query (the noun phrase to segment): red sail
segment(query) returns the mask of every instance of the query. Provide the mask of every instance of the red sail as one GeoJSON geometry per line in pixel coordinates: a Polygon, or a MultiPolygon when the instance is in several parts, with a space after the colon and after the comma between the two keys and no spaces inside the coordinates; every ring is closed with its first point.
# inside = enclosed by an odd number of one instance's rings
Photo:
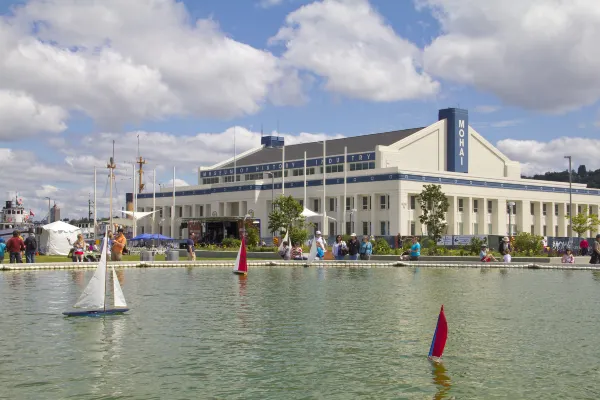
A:
{"type": "Polygon", "coordinates": [[[247,263],[245,240],[244,236],[242,236],[240,249],[237,257],[234,272],[246,274],[248,270],[247,263]]]}
{"type": "Polygon", "coordinates": [[[447,323],[442,305],[438,320],[434,334],[429,354],[429,357],[441,358],[444,350],[447,338],[448,330],[447,323]]]}

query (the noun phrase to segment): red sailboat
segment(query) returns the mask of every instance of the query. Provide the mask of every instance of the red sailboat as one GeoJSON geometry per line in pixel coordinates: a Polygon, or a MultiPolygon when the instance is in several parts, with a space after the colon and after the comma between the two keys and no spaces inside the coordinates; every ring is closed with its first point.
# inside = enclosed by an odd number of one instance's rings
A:
{"type": "Polygon", "coordinates": [[[246,251],[245,243],[245,239],[242,234],[241,244],[236,260],[234,268],[233,273],[241,275],[247,275],[248,271],[246,251]]]}
{"type": "Polygon", "coordinates": [[[445,346],[447,338],[448,330],[447,323],[444,312],[443,306],[442,304],[440,313],[438,319],[429,353],[428,358],[434,361],[438,361],[441,359],[445,346]]]}

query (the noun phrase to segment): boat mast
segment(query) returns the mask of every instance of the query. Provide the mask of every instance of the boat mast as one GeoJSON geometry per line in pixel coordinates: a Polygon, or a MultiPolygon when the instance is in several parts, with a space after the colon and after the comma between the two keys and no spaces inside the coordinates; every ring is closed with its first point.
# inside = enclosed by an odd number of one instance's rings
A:
{"type": "MultiPolygon", "coordinates": [[[[113,230],[113,213],[112,209],[113,193],[114,170],[116,166],[114,162],[114,146],[115,142],[113,139],[113,154],[107,167],[110,172],[109,176],[110,182],[110,199],[109,206],[110,226],[113,230]]],[[[106,303],[107,281],[107,274],[108,268],[106,268],[105,273],[105,280],[103,301],[104,307],[104,311],[106,311],[106,303]]],[[[108,229],[105,229],[105,235],[104,240],[108,241],[108,229]]],[[[105,251],[103,242],[102,251],[105,251]]],[[[108,242],[106,242],[107,247],[108,246],[108,242]]]]}

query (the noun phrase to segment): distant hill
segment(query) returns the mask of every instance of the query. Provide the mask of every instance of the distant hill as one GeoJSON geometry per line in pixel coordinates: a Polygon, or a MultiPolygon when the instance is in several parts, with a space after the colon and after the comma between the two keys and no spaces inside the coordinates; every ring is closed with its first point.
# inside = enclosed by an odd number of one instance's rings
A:
{"type": "MultiPolygon", "coordinates": [[[[586,184],[588,188],[600,188],[600,169],[593,171],[587,171],[586,166],[581,164],[577,170],[578,171],[572,170],[572,183],[586,184]]],[[[526,176],[521,177],[525,179],[542,180],[560,182],[569,182],[569,174],[567,170],[559,172],[547,172],[543,174],[537,174],[530,177],[526,176]]]]}

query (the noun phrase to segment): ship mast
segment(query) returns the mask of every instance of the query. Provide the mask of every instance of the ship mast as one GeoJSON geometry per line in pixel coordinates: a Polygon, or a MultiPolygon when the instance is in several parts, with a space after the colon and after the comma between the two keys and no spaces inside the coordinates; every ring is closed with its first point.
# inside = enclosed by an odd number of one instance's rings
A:
{"type": "Polygon", "coordinates": [[[109,162],[107,165],[108,170],[109,168],[110,192],[109,210],[110,226],[110,230],[114,229],[113,224],[113,212],[112,208],[113,204],[113,190],[114,174],[114,170],[116,166],[114,162],[114,148],[115,142],[113,139],[113,152],[109,162]]]}
{"type": "MultiPolygon", "coordinates": [[[[136,162],[139,166],[139,170],[138,172],[139,176],[138,183],[138,193],[142,193],[145,187],[145,185],[143,182],[143,165],[146,164],[146,160],[145,160],[140,156],[139,145],[139,135],[137,136],[138,140],[138,152],[136,162]]],[[[138,210],[133,210],[136,211],[138,210]]]]}

